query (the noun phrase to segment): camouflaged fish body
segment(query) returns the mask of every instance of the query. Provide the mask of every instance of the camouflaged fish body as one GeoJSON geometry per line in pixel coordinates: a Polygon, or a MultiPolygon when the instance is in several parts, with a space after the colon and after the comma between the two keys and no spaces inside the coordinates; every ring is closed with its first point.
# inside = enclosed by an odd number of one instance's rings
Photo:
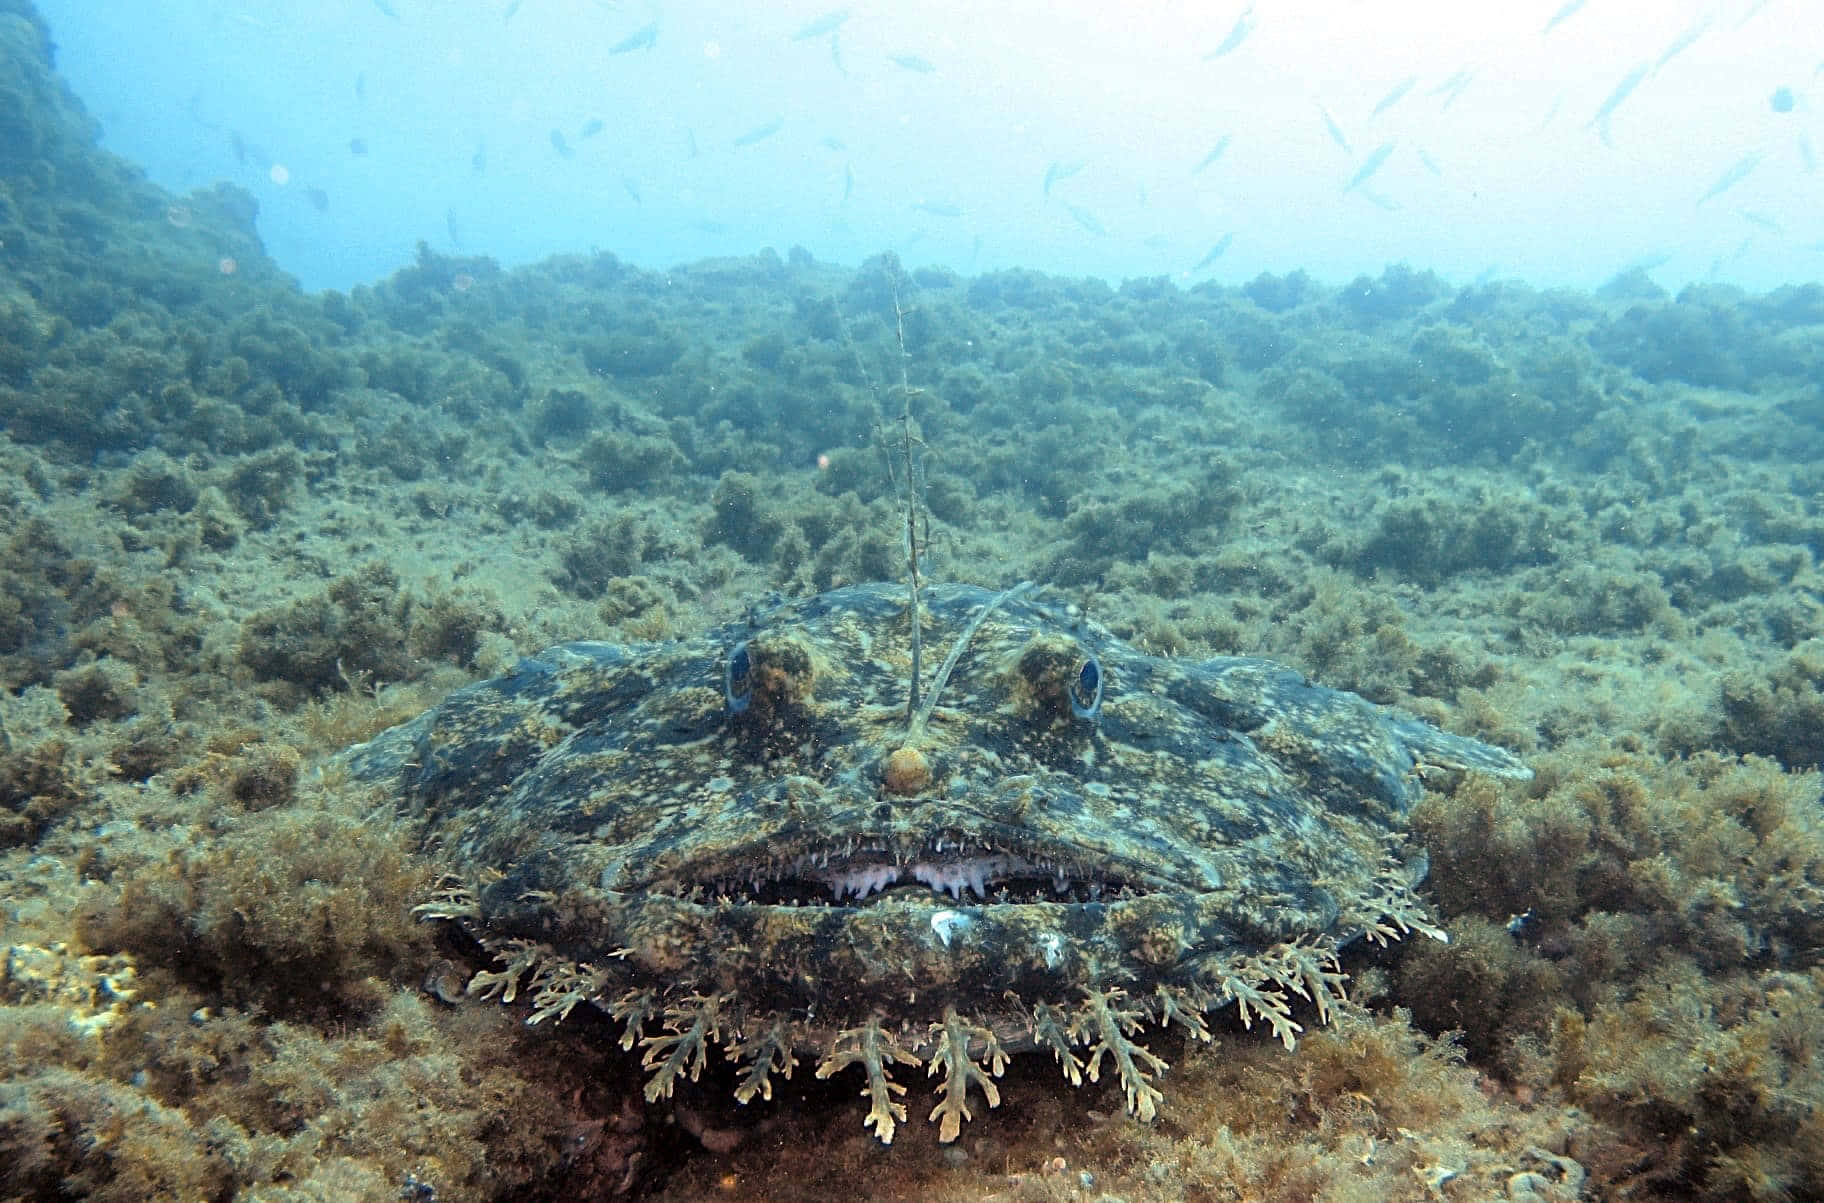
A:
{"type": "Polygon", "coordinates": [[[1250,657],[1184,661],[1147,656],[1056,604],[962,586],[930,587],[921,614],[925,649],[960,649],[926,722],[908,716],[909,614],[904,586],[864,584],[785,604],[703,636],[660,645],[568,644],[553,649],[348,753],[356,777],[393,785],[452,878],[424,914],[459,922],[497,957],[470,992],[530,1001],[533,1023],[590,1003],[625,1022],[625,1047],[642,1046],[655,1099],[718,1052],[742,1063],[738,1098],[770,1097],[771,1078],[810,1058],[820,1076],[859,1070],[873,1128],[886,1141],[906,1115],[903,1078],[921,1064],[936,1081],[941,1138],[953,1139],[975,1100],[998,1103],[994,1080],[1012,1051],[1048,1049],[1071,1082],[1115,1073],[1135,1115],[1152,1117],[1164,1064],[1140,1043],[1145,1026],[1170,1023],[1207,1039],[1203,1013],[1230,1003],[1292,1045],[1294,995],[1323,1020],[1342,990],[1334,952],[1358,934],[1385,939],[1426,923],[1397,839],[1427,767],[1527,775],[1511,755],[1250,657]]]}

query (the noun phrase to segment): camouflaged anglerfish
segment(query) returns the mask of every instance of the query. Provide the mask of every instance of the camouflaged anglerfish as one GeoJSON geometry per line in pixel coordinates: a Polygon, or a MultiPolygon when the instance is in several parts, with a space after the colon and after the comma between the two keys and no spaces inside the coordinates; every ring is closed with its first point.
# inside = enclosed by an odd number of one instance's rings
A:
{"type": "Polygon", "coordinates": [[[997,1078],[1012,1051],[1046,1049],[1072,1084],[1113,1071],[1135,1116],[1155,1115],[1165,1063],[1141,1042],[1148,1025],[1174,1025],[1207,1040],[1206,1012],[1231,1004],[1293,1045],[1295,995],[1321,1022],[1341,997],[1340,945],[1429,929],[1399,837],[1428,769],[1527,776],[1514,756],[1252,657],[1181,661],[1143,654],[1068,608],[1018,590],[928,587],[919,610],[924,647],[951,650],[916,711],[909,704],[911,607],[906,586],[877,583],[776,604],[742,622],[674,643],[560,645],[350,752],[356,777],[389,785],[422,826],[425,849],[452,874],[423,914],[460,924],[497,959],[469,983],[471,994],[530,1001],[530,1024],[592,1004],[624,1023],[623,1047],[643,1049],[649,1100],[698,1075],[714,1050],[739,1063],[737,1098],[771,1097],[772,1081],[808,1058],[819,1078],[856,1069],[878,1138],[888,1142],[907,1114],[899,1075],[923,1067],[936,1082],[940,1140],[954,1140],[974,1098],[998,1105],[997,1078]]]}

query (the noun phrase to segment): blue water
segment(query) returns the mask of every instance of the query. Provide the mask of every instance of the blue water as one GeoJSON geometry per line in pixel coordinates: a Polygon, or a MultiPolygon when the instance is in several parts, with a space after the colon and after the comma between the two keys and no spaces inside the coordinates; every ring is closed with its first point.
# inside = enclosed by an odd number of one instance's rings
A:
{"type": "Polygon", "coordinates": [[[731,3],[636,0],[45,0],[62,72],[105,128],[104,143],[181,193],[225,177],[256,193],[268,250],[309,289],[373,281],[411,259],[416,242],[517,264],[562,251],[606,250],[645,267],[801,244],[818,257],[850,263],[882,250],[971,272],[1021,265],[1061,273],[1233,281],[1299,268],[1336,281],[1401,260],[1462,282],[1490,274],[1587,287],[1638,265],[1667,287],[1711,278],[1758,289],[1818,276],[1824,254],[1818,154],[1824,146],[1824,28],[1809,0],[1537,0],[1498,5],[1217,0],[1201,3],[731,3]]]}

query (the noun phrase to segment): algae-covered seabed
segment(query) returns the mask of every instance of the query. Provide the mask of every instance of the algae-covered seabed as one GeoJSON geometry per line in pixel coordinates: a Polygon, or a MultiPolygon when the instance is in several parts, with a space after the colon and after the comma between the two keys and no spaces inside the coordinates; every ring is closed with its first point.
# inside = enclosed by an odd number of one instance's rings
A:
{"type": "Polygon", "coordinates": [[[1590,294],[1499,283],[1460,289],[1402,267],[1337,288],[1294,274],[1231,288],[902,270],[885,256],[853,270],[769,252],[651,274],[596,254],[516,270],[429,253],[379,286],[306,297],[260,251],[250,198],[229,187],[173,198],[95,146],[93,126],[51,71],[46,32],[22,0],[0,0],[0,859],[7,954],[0,986],[0,1198],[198,1199],[597,1198],[1193,1199],[1774,1198],[1824,1196],[1824,857],[1817,764],[1824,755],[1824,290],[1693,287],[1671,299],[1637,275],[1590,294]],[[916,1122],[887,1150],[862,1131],[852,1083],[796,1074],[771,1102],[735,1107],[722,1081],[653,1108],[639,1102],[637,1066],[599,1016],[528,1028],[515,1008],[465,1002],[437,931],[410,920],[435,871],[372,797],[317,771],[332,753],[547,644],[571,638],[659,639],[737,616],[751,598],[900,575],[903,553],[876,427],[899,378],[895,295],[928,465],[934,573],[989,586],[1044,580],[1152,652],[1264,654],[1523,753],[1538,773],[1524,785],[1471,780],[1427,797],[1415,821],[1450,940],[1352,955],[1356,1007],[1290,1051],[1221,1015],[1214,1048],[1156,1042],[1173,1064],[1159,1121],[1129,1121],[1114,1083],[1069,1088],[1046,1057],[1016,1057],[1003,1096],[948,1148],[916,1122]]]}

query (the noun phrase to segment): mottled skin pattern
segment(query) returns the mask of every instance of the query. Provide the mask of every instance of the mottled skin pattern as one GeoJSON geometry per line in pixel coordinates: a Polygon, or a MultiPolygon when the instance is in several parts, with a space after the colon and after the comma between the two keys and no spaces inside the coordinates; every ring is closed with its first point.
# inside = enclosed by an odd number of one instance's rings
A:
{"type": "Polygon", "coordinates": [[[906,587],[865,584],[775,606],[743,622],[672,644],[564,644],[349,753],[355,776],[394,787],[451,882],[422,912],[460,923],[498,957],[470,991],[532,998],[534,1022],[591,1002],[626,1022],[625,1046],[642,1045],[655,1098],[718,1049],[746,1066],[738,1097],[770,1096],[770,1077],[810,1056],[823,1076],[859,1065],[873,1127],[884,1140],[905,1117],[895,1065],[923,1065],[940,1080],[934,1117],[954,1139],[973,1091],[993,1105],[1006,1050],[1048,1048],[1073,1083],[1112,1067],[1135,1114],[1153,1115],[1162,1063],[1135,1038],[1148,1023],[1175,1024],[1206,1038],[1202,1012],[1230,1003],[1292,1044],[1291,995],[1304,995],[1320,1020],[1342,994],[1334,954],[1341,942],[1425,927],[1397,839],[1427,769],[1527,775],[1512,755],[1249,657],[1180,661],[1144,655],[1058,604],[958,586],[928,588],[922,609],[925,689],[969,622],[980,617],[922,730],[908,735],[909,625],[906,587]],[[1100,677],[1100,713],[1084,705],[1100,677]]]}

